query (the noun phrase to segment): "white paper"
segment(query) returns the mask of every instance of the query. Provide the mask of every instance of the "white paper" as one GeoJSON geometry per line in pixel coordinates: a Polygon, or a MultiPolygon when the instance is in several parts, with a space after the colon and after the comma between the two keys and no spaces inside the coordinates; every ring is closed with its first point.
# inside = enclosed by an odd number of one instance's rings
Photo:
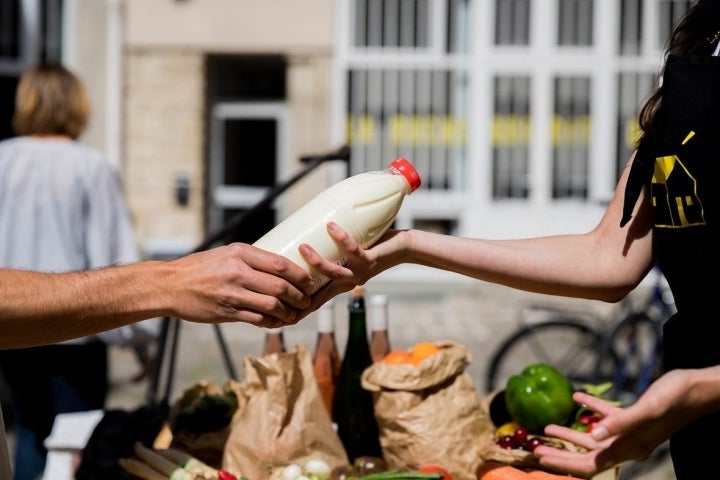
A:
{"type": "Polygon", "coordinates": [[[60,414],[56,416],[51,433],[44,441],[44,445],[48,450],[59,449],[71,449],[80,450],[84,448],[97,424],[102,418],[104,414],[104,410],[94,410],[90,411],[60,414]]]}

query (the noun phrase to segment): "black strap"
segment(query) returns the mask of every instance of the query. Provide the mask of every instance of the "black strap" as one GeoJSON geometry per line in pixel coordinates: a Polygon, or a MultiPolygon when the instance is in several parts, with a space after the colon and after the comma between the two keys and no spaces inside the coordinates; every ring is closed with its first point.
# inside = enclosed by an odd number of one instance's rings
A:
{"type": "Polygon", "coordinates": [[[632,213],[638,199],[643,186],[646,182],[650,181],[653,170],[654,162],[654,152],[653,143],[650,136],[645,136],[639,145],[626,183],[622,218],[620,224],[621,228],[625,226],[632,217],[632,213]]]}

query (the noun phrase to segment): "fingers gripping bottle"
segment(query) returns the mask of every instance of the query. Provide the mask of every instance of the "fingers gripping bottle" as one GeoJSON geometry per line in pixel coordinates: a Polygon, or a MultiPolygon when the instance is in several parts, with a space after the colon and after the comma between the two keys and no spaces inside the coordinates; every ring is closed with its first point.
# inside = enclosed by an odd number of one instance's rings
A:
{"type": "Polygon", "coordinates": [[[303,267],[310,273],[314,281],[314,290],[318,289],[327,282],[327,278],[308,265],[298,250],[299,244],[308,243],[325,259],[344,264],[343,252],[328,233],[326,228],[327,222],[334,221],[364,248],[371,246],[388,230],[397,215],[405,197],[417,189],[421,183],[421,178],[410,162],[403,158],[397,158],[385,170],[366,172],[352,176],[330,187],[319,194],[255,242],[254,246],[282,255],[303,267]]]}

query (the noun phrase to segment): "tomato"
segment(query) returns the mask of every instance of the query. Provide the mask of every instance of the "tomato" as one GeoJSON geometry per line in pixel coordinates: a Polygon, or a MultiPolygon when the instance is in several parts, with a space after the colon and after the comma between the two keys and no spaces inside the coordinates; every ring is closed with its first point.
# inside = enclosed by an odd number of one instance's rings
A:
{"type": "Polygon", "coordinates": [[[438,473],[442,475],[442,480],[453,480],[451,474],[443,467],[439,465],[425,465],[419,469],[420,472],[425,473],[438,473]]]}
{"type": "Polygon", "coordinates": [[[218,476],[219,480],[237,480],[237,478],[231,473],[223,470],[219,470],[218,472],[218,476]]]}

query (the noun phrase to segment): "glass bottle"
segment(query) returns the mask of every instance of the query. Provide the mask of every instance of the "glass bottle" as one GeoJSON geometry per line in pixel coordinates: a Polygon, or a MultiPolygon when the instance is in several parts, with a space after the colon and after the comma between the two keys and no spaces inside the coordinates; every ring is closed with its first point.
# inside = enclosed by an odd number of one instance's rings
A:
{"type": "Polygon", "coordinates": [[[279,327],[275,328],[265,328],[265,338],[262,352],[262,356],[274,353],[285,353],[286,349],[284,339],[284,327],[279,327]]]}
{"type": "Polygon", "coordinates": [[[388,332],[388,300],[387,295],[379,294],[370,295],[370,303],[369,315],[370,323],[370,349],[373,363],[384,359],[391,349],[388,332]]]}
{"type": "Polygon", "coordinates": [[[364,288],[357,287],[351,291],[348,304],[349,316],[349,326],[346,346],[333,400],[333,420],[336,424],[338,433],[351,463],[357,458],[362,456],[383,457],[379,439],[379,429],[374,413],[373,397],[370,391],[364,389],[361,384],[361,375],[372,363],[367,333],[364,288]]]}
{"type": "Polygon", "coordinates": [[[320,392],[322,398],[328,410],[328,414],[332,416],[332,405],[334,392],[337,379],[341,366],[341,361],[336,342],[334,330],[333,302],[331,299],[317,310],[317,337],[313,359],[313,368],[320,392]]]}

